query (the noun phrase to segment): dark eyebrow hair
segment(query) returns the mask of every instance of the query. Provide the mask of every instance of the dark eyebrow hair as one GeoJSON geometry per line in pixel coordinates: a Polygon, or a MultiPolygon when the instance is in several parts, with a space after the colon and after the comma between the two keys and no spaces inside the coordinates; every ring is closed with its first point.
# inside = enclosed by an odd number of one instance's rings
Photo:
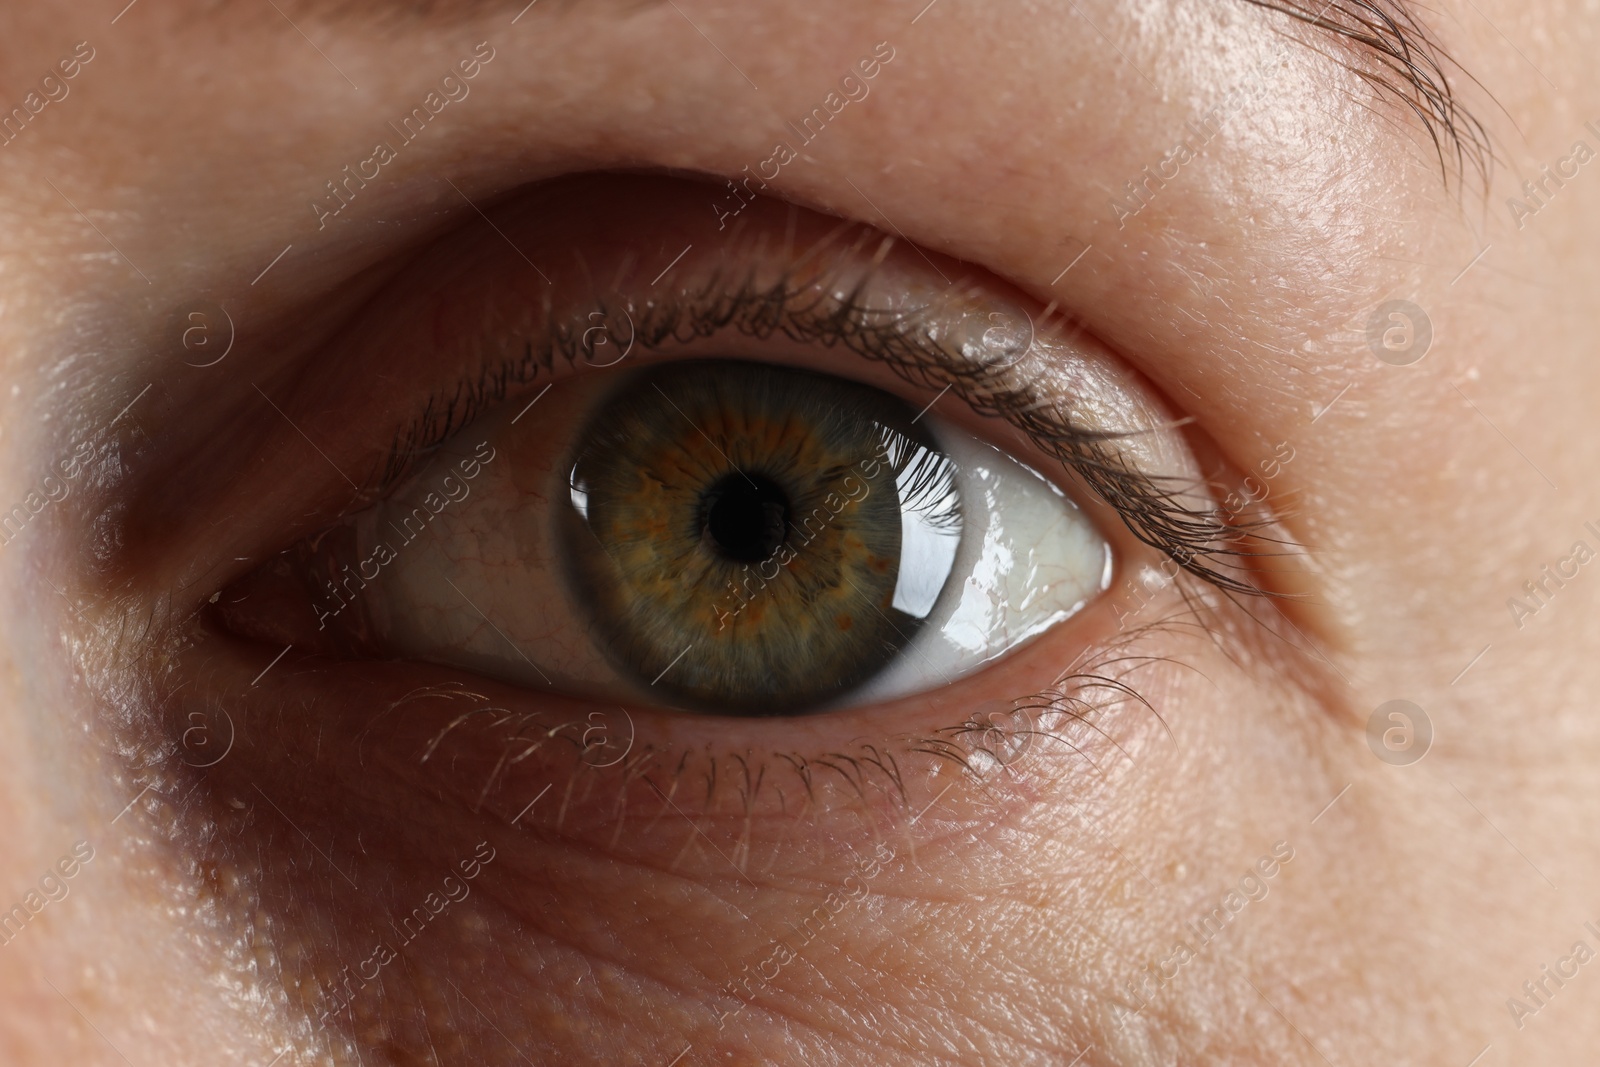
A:
{"type": "Polygon", "coordinates": [[[1253,6],[1275,12],[1329,33],[1345,47],[1346,57],[1332,57],[1379,92],[1399,102],[1419,119],[1431,140],[1447,184],[1452,170],[1462,182],[1471,171],[1487,189],[1494,152],[1485,126],[1460,101],[1450,75],[1451,69],[1475,84],[1476,80],[1451,58],[1405,0],[1243,0],[1253,6]]]}

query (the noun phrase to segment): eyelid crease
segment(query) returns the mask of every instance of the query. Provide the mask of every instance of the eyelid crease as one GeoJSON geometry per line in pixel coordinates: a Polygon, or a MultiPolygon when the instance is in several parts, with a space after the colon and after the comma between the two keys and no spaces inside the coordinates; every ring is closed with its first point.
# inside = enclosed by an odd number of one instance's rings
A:
{"type": "MultiPolygon", "coordinates": [[[[820,251],[815,247],[770,283],[759,282],[753,271],[730,286],[714,271],[698,289],[638,306],[628,299],[621,309],[598,298],[590,311],[558,323],[547,312],[545,337],[525,342],[522,354],[463,378],[451,392],[435,392],[412,425],[397,433],[371,495],[383,496],[434,450],[486,410],[551,372],[559,358],[571,367],[585,361],[584,325],[599,316],[604,323],[620,321],[624,309],[633,326],[633,344],[648,351],[708,339],[730,330],[761,341],[779,335],[795,342],[847,349],[884,366],[913,387],[954,392],[980,417],[1005,419],[1044,454],[1060,462],[1117,513],[1136,539],[1166,555],[1185,571],[1228,594],[1276,597],[1249,579],[1239,559],[1270,554],[1253,545],[1254,529],[1269,523],[1226,517],[1216,506],[1200,509],[1185,503],[1203,484],[1140,470],[1116,443],[1172,427],[1170,423],[1131,431],[1086,429],[1059,410],[1062,398],[1046,395],[1016,369],[1021,359],[1003,366],[984,362],[939,343],[925,326],[937,324],[932,313],[870,307],[861,300],[883,255],[881,246],[864,275],[851,277],[848,287],[827,284],[834,277],[820,272],[797,282],[799,266],[820,251]]],[[[882,237],[858,237],[855,252],[882,237]]]]}

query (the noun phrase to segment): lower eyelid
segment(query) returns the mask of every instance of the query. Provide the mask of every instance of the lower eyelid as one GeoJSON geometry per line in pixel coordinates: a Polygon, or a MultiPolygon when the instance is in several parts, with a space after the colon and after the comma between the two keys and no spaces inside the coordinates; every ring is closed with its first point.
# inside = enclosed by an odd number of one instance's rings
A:
{"type": "Polygon", "coordinates": [[[302,776],[324,761],[331,781],[370,772],[464,810],[482,810],[510,823],[524,804],[547,786],[569,791],[560,810],[547,806],[517,825],[574,839],[600,838],[636,856],[659,853],[663,843],[640,828],[662,817],[666,793],[713,834],[737,835],[750,820],[787,822],[807,812],[856,812],[881,828],[905,823],[928,798],[962,779],[1004,788],[951,791],[940,818],[994,817],[997,804],[1024,810],[1060,779],[1090,774],[1124,756],[1121,741],[1153,724],[1148,711],[1122,695],[1097,694],[1092,662],[1081,663],[1083,677],[1010,699],[994,700],[995,688],[1054,679],[1068,657],[1047,641],[1020,653],[1005,682],[968,678],[940,692],[882,707],[802,719],[737,720],[610,706],[521,690],[426,664],[342,661],[290,652],[261,675],[280,650],[213,634],[184,652],[178,672],[190,681],[164,701],[173,736],[219,707],[229,707],[242,732],[226,768],[230,775],[264,773],[291,752],[302,776]],[[620,847],[618,818],[636,823],[620,847]]]}
{"type": "MultiPolygon", "coordinates": [[[[340,967],[362,959],[414,902],[407,884],[437,888],[442,874],[481,843],[494,864],[473,886],[475,901],[466,923],[429,927],[403,974],[427,982],[450,974],[476,999],[485,972],[477,952],[498,952],[501,961],[539,961],[545,935],[612,946],[631,916],[647,921],[696,892],[745,909],[790,889],[818,897],[861,868],[861,857],[880,856],[885,868],[873,889],[904,901],[937,901],[951,892],[951,870],[982,871],[1016,839],[1056,823],[1066,805],[1084,803],[1102,787],[1101,769],[1113,766],[1155,719],[1129,701],[1029,718],[992,699],[992,687],[960,686],[939,701],[907,704],[891,717],[842,716],[832,723],[693,721],[607,715],[603,741],[585,733],[597,725],[587,704],[546,699],[417,664],[331,662],[265,648],[216,637],[185,649],[157,700],[170,739],[227,707],[239,733],[228,754],[181,796],[204,825],[197,852],[208,872],[223,871],[221,892],[202,901],[250,930],[250,945],[281,953],[291,1009],[307,1004],[316,1012],[339,1003],[340,967]],[[915,857],[921,849],[938,849],[941,862],[922,866],[915,857]]],[[[1071,657],[1054,648],[1024,673],[1049,678],[1071,657]]],[[[383,1020],[396,1006],[369,989],[365,1017],[383,1020]]],[[[1086,701],[1095,694],[1079,685],[1066,692],[1086,701]]],[[[1071,870],[1071,851],[1050,872],[1071,870]]]]}
{"type": "MultiPolygon", "coordinates": [[[[1084,682],[1067,685],[1052,714],[1018,715],[1000,693],[1029,693],[1073,662],[1086,639],[1042,643],[1005,683],[958,684],[937,698],[829,721],[739,722],[606,715],[604,741],[584,735],[597,724],[587,703],[541,698],[426,665],[340,662],[288,652],[211,635],[184,650],[153,705],[164,710],[171,739],[193,725],[192,713],[230,709],[240,739],[182,801],[205,821],[204,869],[223,889],[204,905],[238,917],[252,947],[284,980],[290,1012],[309,1005],[309,1018],[342,1002],[340,967],[356,972],[378,938],[404,949],[389,931],[458,860],[476,854],[495,857],[473,886],[472,904],[426,932],[348,1018],[359,1043],[364,1024],[405,1018],[411,981],[435,988],[450,980],[502,1022],[538,1028],[548,982],[551,938],[614,976],[641,954],[671,957],[660,945],[664,916],[696,895],[709,895],[712,937],[730,906],[754,914],[793,893],[814,903],[856,873],[888,907],[946,900],[1001,859],[1029,875],[1041,854],[1020,855],[1015,843],[1052,828],[1064,847],[1038,874],[1046,892],[1060,888],[1055,879],[1086,879],[1118,861],[1060,831],[1063,814],[1101,794],[1105,774],[1155,726],[1154,716],[1125,697],[1104,701],[1084,682]],[[496,971],[482,960],[505,962],[504,987],[522,998],[506,1010],[485,997],[496,971]],[[635,918],[648,926],[644,942],[610,954],[635,918]],[[542,986],[517,985],[536,965],[542,986]],[[863,876],[863,856],[882,862],[863,876]]],[[[483,1035],[493,1063],[501,1035],[483,1035]]],[[[329,1028],[345,1034],[342,1015],[329,1028]]]]}

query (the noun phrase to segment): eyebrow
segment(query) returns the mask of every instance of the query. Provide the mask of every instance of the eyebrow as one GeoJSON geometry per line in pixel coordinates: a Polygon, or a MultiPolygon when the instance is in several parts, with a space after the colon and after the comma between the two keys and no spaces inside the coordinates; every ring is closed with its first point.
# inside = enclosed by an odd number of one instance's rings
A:
{"type": "Polygon", "coordinates": [[[1346,54],[1335,59],[1381,94],[1397,101],[1414,114],[1430,137],[1447,185],[1452,170],[1462,182],[1471,171],[1487,188],[1493,156],[1487,129],[1460,101],[1450,73],[1454,71],[1475,85],[1477,81],[1449,55],[1406,0],[1242,0],[1247,4],[1286,16],[1330,35],[1346,54]]]}

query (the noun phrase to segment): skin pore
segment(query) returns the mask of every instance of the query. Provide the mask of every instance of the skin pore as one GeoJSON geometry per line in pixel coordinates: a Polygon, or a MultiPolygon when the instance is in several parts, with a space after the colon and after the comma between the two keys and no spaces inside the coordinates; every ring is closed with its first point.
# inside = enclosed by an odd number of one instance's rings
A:
{"type": "MultiPolygon", "coordinates": [[[[1395,48],[1455,94],[1442,106],[1362,43],[1265,5],[1120,2],[750,5],[634,2],[73,5],[35,0],[3,15],[0,93],[28,116],[0,153],[0,499],[27,511],[0,551],[1,709],[0,908],[23,907],[0,950],[0,1059],[13,1064],[623,1063],[1044,1064],[1586,1064],[1600,1036],[1600,982],[1577,943],[1600,951],[1596,689],[1597,596],[1577,541],[1600,550],[1593,334],[1600,193],[1579,141],[1600,150],[1594,14],[1584,3],[1441,2],[1395,48]],[[598,308],[660,306],[745,254],[804,260],[808,251],[953,308],[1025,308],[1047,358],[1005,380],[1043,406],[1107,381],[1103,425],[1145,428],[1149,462],[1195,473],[1255,555],[1209,557],[1274,597],[1229,595],[1163,558],[1090,483],[984,406],[994,383],[900,373],[891,362],[797,337],[671,336],[629,359],[748,358],[809,367],[896,392],[1050,474],[1096,522],[1117,564],[1108,593],[1035,643],[938,691],[794,718],[734,719],[592,702],[317,638],[314,614],[251,583],[270,560],[365,505],[408,427],[461,427],[455,384],[520,353],[547,322],[598,308]],[[1377,709],[1400,698],[1428,717],[1427,757],[1407,763],[1419,726],[1377,709]]],[[[574,396],[608,359],[551,360],[485,391],[477,417],[574,396]]],[[[536,405],[520,426],[562,448],[536,405]]]]}

